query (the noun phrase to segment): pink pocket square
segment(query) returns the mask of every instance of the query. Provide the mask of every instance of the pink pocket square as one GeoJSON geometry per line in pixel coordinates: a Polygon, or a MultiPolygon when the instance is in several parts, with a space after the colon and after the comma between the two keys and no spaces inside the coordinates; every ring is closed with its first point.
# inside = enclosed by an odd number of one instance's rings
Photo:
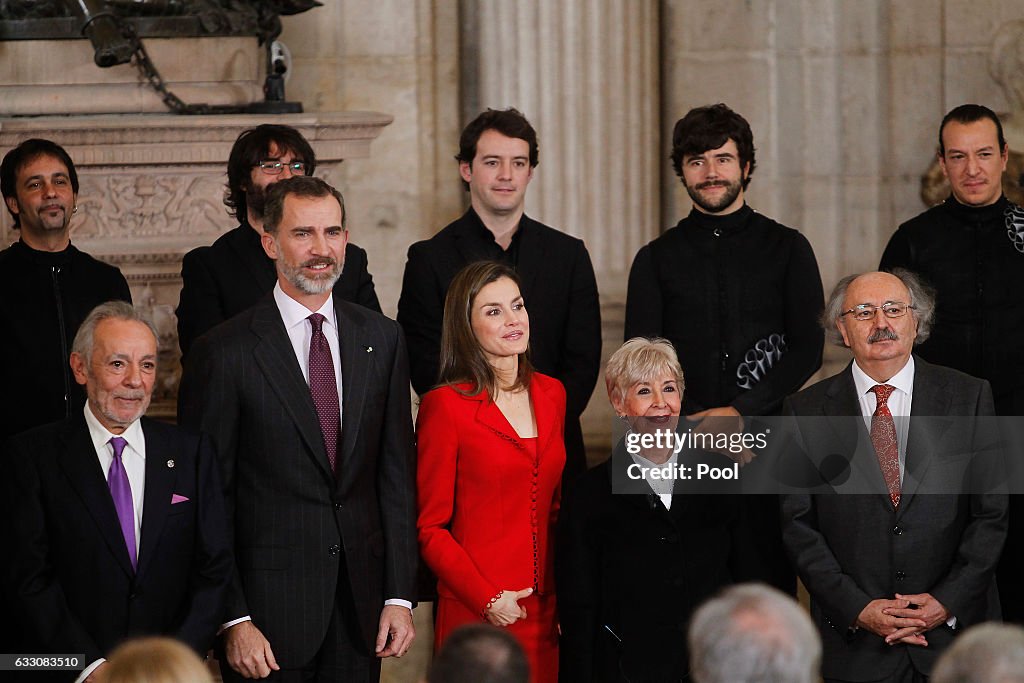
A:
{"type": "Polygon", "coordinates": [[[180,503],[189,501],[189,498],[178,494],[172,494],[171,503],[172,505],[180,503]]]}

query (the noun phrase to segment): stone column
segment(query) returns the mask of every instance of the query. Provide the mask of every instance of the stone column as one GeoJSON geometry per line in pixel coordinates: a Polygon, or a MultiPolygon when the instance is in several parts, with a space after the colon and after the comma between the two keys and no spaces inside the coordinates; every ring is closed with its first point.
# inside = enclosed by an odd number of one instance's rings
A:
{"type": "MultiPolygon", "coordinates": [[[[585,240],[596,270],[601,294],[605,356],[621,344],[626,283],[629,267],[637,250],[660,232],[660,169],[667,164],[659,136],[658,3],[652,0],[594,0],[584,3],[549,0],[524,0],[513,3],[463,1],[464,116],[471,117],[485,107],[504,108],[512,105],[523,112],[538,131],[540,163],[527,195],[527,214],[541,221],[585,240]]],[[[583,421],[588,444],[602,449],[610,437],[610,411],[600,382],[583,421]]]]}

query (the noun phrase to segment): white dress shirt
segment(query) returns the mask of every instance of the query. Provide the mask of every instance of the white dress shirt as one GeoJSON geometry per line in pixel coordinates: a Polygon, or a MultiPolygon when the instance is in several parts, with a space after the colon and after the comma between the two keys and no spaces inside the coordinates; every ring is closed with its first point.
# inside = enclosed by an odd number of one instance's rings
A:
{"type": "MultiPolygon", "coordinates": [[[[114,457],[112,444],[108,443],[112,437],[119,436],[125,439],[126,445],[122,453],[122,460],[128,478],[133,500],[136,558],[140,547],[143,506],[145,491],[145,464],[146,450],[144,433],[138,420],[130,424],[122,434],[113,434],[104,427],[93,413],[88,401],[84,407],[84,415],[91,441],[97,456],[101,470],[105,479],[109,479],[109,470],[114,457]]],[[[107,660],[100,658],[89,664],[76,679],[76,683],[81,683],[101,664],[107,660]]]]}

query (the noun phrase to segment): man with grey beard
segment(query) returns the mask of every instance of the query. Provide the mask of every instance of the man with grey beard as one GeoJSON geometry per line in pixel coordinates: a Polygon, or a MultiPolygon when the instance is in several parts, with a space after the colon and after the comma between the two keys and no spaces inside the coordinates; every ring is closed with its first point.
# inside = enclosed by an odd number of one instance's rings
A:
{"type": "Polygon", "coordinates": [[[200,338],[189,355],[180,392],[179,418],[213,436],[225,475],[229,517],[238,567],[227,601],[221,669],[225,681],[267,677],[276,681],[378,681],[381,657],[404,655],[414,638],[411,610],[417,559],[415,528],[414,449],[406,352],[398,324],[375,312],[333,296],[331,289],[343,270],[348,236],[342,194],[318,178],[297,175],[268,188],[262,246],[277,268],[277,285],[261,302],[200,338]]]}

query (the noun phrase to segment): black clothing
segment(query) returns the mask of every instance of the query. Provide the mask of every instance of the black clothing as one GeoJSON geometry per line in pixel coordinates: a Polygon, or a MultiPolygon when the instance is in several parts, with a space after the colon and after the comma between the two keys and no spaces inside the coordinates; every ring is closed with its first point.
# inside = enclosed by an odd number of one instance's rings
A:
{"type": "MultiPolygon", "coordinates": [[[[179,342],[183,357],[197,338],[218,324],[252,307],[266,294],[272,290],[277,281],[276,267],[273,260],[267,256],[262,246],[260,235],[245,222],[221,236],[211,246],[195,248],[184,256],[181,271],[183,285],[177,310],[179,342]]],[[[332,290],[335,297],[381,312],[368,265],[367,253],[362,248],[350,243],[346,246],[344,271],[332,290]]]]}
{"type": "Polygon", "coordinates": [[[1017,250],[1007,233],[1004,213],[1010,204],[1003,196],[994,204],[983,207],[965,206],[952,197],[903,224],[892,236],[882,256],[879,268],[885,270],[900,266],[918,274],[936,290],[936,311],[930,337],[915,348],[915,353],[932,363],[957,369],[990,382],[998,415],[1024,415],[1024,365],[1019,362],[1020,349],[1024,339],[1024,254],[1017,250]]]}
{"type": "Polygon", "coordinates": [[[99,261],[71,245],[61,252],[38,251],[19,241],[0,253],[0,330],[0,388],[0,439],[39,425],[63,419],[81,412],[86,394],[74,379],[69,363],[72,341],[81,323],[94,307],[111,300],[132,301],[128,285],[118,268],[99,261]]]}
{"type": "Polygon", "coordinates": [[[413,244],[409,249],[397,317],[406,334],[414,390],[421,395],[437,384],[444,299],[452,279],[466,264],[497,257],[515,268],[522,282],[522,293],[530,319],[530,359],[537,370],[561,380],[566,390],[566,474],[563,480],[567,482],[585,470],[585,456],[579,418],[591,397],[600,368],[601,336],[600,311],[595,273],[583,241],[523,216],[507,254],[503,251],[472,208],[430,239],[413,244]]]}
{"type": "MultiPolygon", "coordinates": [[[[784,397],[797,391],[820,368],[824,335],[818,321],[824,300],[820,276],[812,248],[803,235],[760,214],[747,205],[725,216],[714,216],[693,209],[688,216],[638,252],[630,271],[625,318],[625,339],[639,336],[667,338],[675,347],[685,376],[684,414],[731,404],[742,416],[777,414],[784,397]],[[770,363],[761,356],[782,352],[770,363]]],[[[754,563],[767,569],[767,582],[795,596],[796,576],[783,547],[777,511],[778,497],[773,495],[750,495],[743,498],[743,518],[760,558],[754,563]]]]}
{"type": "MultiPolygon", "coordinates": [[[[969,207],[952,197],[901,225],[890,239],[881,259],[879,269],[905,268],[919,274],[936,292],[936,310],[930,337],[916,347],[915,353],[932,363],[950,367],[990,381],[997,415],[1024,415],[1024,366],[1018,361],[1024,339],[1024,253],[1019,252],[1007,231],[1005,212],[1012,205],[1004,196],[990,206],[969,207]]],[[[1024,500],[1024,495],[1010,496],[1010,527],[997,575],[1004,620],[1024,624],[1024,500]]]]}
{"type": "Polygon", "coordinates": [[[674,494],[668,510],[656,495],[613,493],[612,469],[632,462],[627,454],[621,457],[621,443],[618,455],[587,472],[563,502],[559,519],[556,554],[556,591],[561,629],[559,674],[562,681],[661,683],[687,680],[688,664],[686,633],[693,611],[704,601],[735,580],[754,579],[753,575],[742,574],[754,566],[750,559],[741,557],[751,545],[741,536],[744,525],[737,523],[738,509],[733,496],[674,494]]]}
{"type": "Polygon", "coordinates": [[[746,206],[726,216],[711,216],[694,209],[685,219],[640,250],[634,260],[629,277],[625,322],[625,340],[638,336],[661,336],[674,343],[686,382],[684,411],[690,413],[709,408],[731,405],[743,415],[764,415],[776,413],[784,397],[794,392],[821,367],[823,334],[818,322],[824,299],[819,271],[811,246],[799,232],[781,225],[746,206]],[[772,335],[785,335],[785,350],[778,361],[755,382],[741,366],[759,341],[766,340],[772,335]],[[749,390],[739,386],[746,378],[753,385],[749,390]]]}

